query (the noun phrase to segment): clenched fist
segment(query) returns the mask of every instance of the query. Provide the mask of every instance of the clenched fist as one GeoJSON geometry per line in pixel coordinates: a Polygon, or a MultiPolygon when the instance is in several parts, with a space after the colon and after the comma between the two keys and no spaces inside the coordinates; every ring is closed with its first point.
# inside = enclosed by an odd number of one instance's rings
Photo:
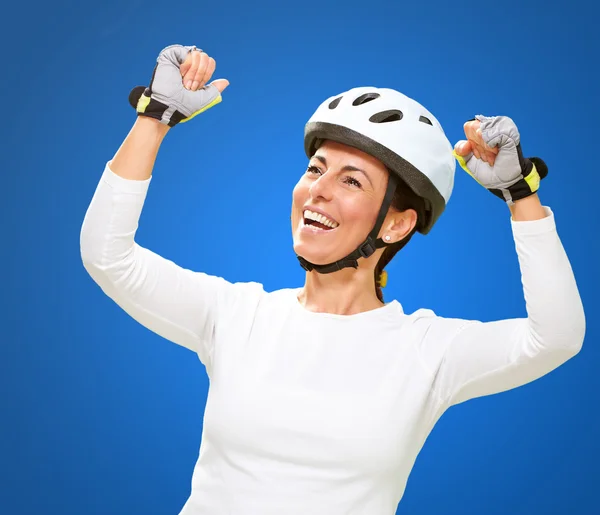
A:
{"type": "Polygon", "coordinates": [[[216,66],[215,60],[194,46],[171,45],[163,49],[158,57],[149,87],[137,86],[130,92],[129,101],[139,115],[153,118],[171,127],[179,123],[186,122],[222,101],[221,94],[229,84],[228,80],[220,79],[208,83],[214,73],[216,66]]]}
{"type": "Polygon", "coordinates": [[[519,132],[514,122],[511,118],[504,116],[489,117],[478,115],[475,120],[467,122],[464,126],[466,140],[459,141],[454,148],[454,155],[461,167],[479,183],[495,195],[510,204],[537,192],[541,180],[547,175],[548,171],[546,164],[539,158],[525,158],[522,153],[519,132]]]}

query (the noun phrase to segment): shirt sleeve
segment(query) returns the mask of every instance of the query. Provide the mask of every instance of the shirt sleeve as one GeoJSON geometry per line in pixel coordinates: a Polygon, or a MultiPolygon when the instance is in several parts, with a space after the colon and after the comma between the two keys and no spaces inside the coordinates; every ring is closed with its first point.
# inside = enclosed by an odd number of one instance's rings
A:
{"type": "Polygon", "coordinates": [[[438,356],[428,358],[437,362],[434,385],[443,403],[449,406],[474,398],[497,393],[518,387],[542,377],[576,355],[582,347],[585,331],[585,318],[581,300],[570,263],[557,233],[554,216],[550,208],[545,207],[547,217],[533,221],[511,221],[512,228],[521,274],[527,317],[487,322],[432,317],[425,339],[436,341],[428,347],[438,356]]]}
{"type": "Polygon", "coordinates": [[[210,373],[218,317],[232,305],[240,305],[235,297],[243,294],[245,289],[218,277],[185,269],[136,243],[135,236],[139,220],[151,179],[140,181],[124,179],[110,170],[108,162],[84,218],[80,236],[80,246],[83,265],[91,277],[109,297],[134,319],[147,328],[168,340],[194,351],[210,373]]]}

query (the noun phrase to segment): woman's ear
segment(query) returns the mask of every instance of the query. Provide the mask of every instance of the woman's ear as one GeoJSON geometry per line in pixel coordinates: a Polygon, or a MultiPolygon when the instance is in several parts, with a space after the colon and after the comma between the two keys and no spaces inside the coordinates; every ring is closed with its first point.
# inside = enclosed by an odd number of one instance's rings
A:
{"type": "Polygon", "coordinates": [[[417,212],[413,209],[408,209],[402,212],[396,211],[390,212],[382,228],[382,235],[386,243],[395,243],[403,239],[411,233],[417,222],[417,212]],[[390,236],[389,240],[385,237],[390,236]]]}

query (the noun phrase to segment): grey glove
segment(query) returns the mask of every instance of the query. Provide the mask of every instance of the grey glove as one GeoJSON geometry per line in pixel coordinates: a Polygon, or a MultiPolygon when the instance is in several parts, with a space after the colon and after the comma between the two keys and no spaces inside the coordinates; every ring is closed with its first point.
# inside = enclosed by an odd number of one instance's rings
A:
{"type": "Polygon", "coordinates": [[[222,98],[219,90],[213,85],[209,84],[196,91],[187,90],[184,86],[180,71],[180,67],[187,57],[188,53],[194,50],[200,50],[195,46],[170,45],[163,49],[159,54],[149,86],[138,86],[132,89],[129,96],[129,103],[135,109],[139,116],[147,116],[158,120],[162,123],[172,127],[179,123],[185,122],[221,102],[222,98]]]}
{"type": "Polygon", "coordinates": [[[454,151],[454,155],[461,167],[483,186],[499,198],[509,203],[522,199],[537,192],[541,180],[548,174],[548,168],[542,159],[534,157],[524,158],[521,149],[519,131],[511,118],[504,116],[489,117],[478,115],[474,118],[480,121],[481,135],[484,142],[491,147],[498,147],[499,151],[493,165],[477,158],[471,153],[465,156],[461,156],[454,151]]]}

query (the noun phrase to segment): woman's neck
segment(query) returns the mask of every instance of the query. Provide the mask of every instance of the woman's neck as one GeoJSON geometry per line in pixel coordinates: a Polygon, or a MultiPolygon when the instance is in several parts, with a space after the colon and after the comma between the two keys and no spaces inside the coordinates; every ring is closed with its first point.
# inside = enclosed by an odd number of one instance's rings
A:
{"type": "Polygon", "coordinates": [[[379,308],[385,305],[377,297],[374,284],[373,269],[354,269],[350,268],[329,274],[320,274],[314,271],[306,273],[305,284],[298,296],[298,300],[305,309],[315,312],[345,315],[351,315],[379,308]]]}

